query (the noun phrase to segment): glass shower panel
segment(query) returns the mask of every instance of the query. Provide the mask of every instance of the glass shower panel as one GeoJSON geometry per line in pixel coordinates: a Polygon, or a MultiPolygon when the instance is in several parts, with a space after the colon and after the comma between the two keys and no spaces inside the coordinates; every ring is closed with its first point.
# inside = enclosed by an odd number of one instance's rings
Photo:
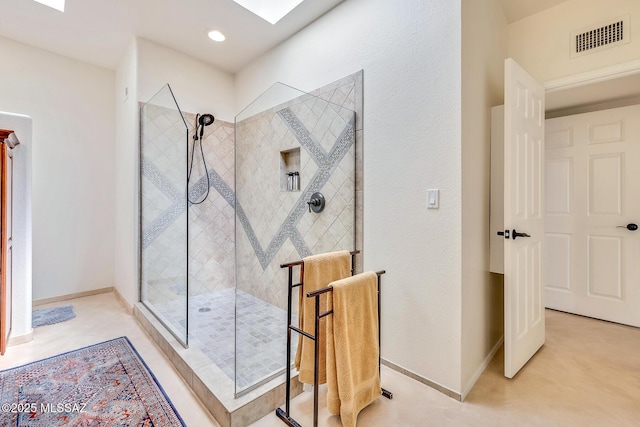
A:
{"type": "MultiPolygon", "coordinates": [[[[354,250],[355,237],[355,112],[327,100],[278,83],[269,89],[236,117],[236,365],[235,374],[236,394],[241,395],[284,372],[286,360],[287,271],[279,266],[284,263],[299,260],[309,255],[339,250],[354,250]],[[316,192],[322,193],[326,202],[324,211],[317,213],[309,209],[308,202],[316,192]]],[[[294,295],[293,324],[297,324],[298,295],[294,295]]],[[[293,333],[292,353],[295,354],[298,335],[293,333]]]]}
{"type": "Polygon", "coordinates": [[[141,301],[186,348],[188,342],[188,298],[188,214],[186,193],[187,180],[188,127],[168,83],[146,103],[140,110],[140,245],[140,273],[141,301]]]}

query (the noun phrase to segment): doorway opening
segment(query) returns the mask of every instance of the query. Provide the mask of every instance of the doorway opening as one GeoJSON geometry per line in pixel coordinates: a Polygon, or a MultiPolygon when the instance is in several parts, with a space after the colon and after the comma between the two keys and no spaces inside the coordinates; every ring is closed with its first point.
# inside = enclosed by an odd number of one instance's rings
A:
{"type": "MultiPolygon", "coordinates": [[[[549,142],[545,143],[536,162],[536,140],[530,138],[528,131],[503,133],[510,129],[510,113],[496,110],[502,107],[494,107],[493,115],[505,120],[492,121],[492,142],[491,261],[490,271],[505,274],[505,369],[509,351],[516,355],[521,349],[528,349],[523,365],[544,342],[544,335],[539,346],[535,346],[522,338],[529,329],[532,314],[545,307],[556,308],[536,297],[538,286],[530,283],[540,281],[548,288],[543,267],[537,279],[536,274],[527,276],[531,269],[528,262],[535,258],[535,251],[527,249],[523,244],[516,245],[512,236],[507,243],[507,230],[503,228],[509,226],[511,235],[515,235],[515,225],[525,225],[528,218],[551,215],[546,208],[539,212],[534,209],[537,204],[528,199],[528,191],[534,189],[537,183],[545,186],[545,177],[511,176],[509,169],[512,162],[517,162],[515,170],[537,169],[540,163],[546,163],[544,152],[549,142]],[[532,154],[529,160],[526,155],[520,160],[512,158],[508,151],[532,154]],[[516,264],[506,261],[514,257],[518,258],[516,264]],[[512,212],[507,215],[507,207],[513,207],[512,212]],[[521,192],[510,190],[517,187],[521,192]],[[519,198],[520,193],[526,195],[519,198]],[[505,138],[510,144],[505,144],[505,138]],[[506,185],[507,181],[514,183],[506,185]]],[[[544,119],[555,118],[640,104],[640,60],[631,63],[619,65],[550,82],[544,85],[547,99],[544,119]]],[[[607,187],[607,180],[611,181],[610,188],[622,188],[630,167],[624,167],[625,154],[595,153],[592,157],[588,157],[586,176],[599,174],[604,177],[589,187],[586,196],[591,196],[591,202],[600,193],[599,203],[585,204],[581,202],[579,208],[587,207],[587,215],[595,216],[596,212],[611,218],[612,210],[597,212],[603,199],[614,199],[615,191],[607,189],[600,191],[600,187],[607,187]]],[[[586,280],[595,283],[606,283],[606,276],[616,273],[623,262],[622,249],[619,249],[619,256],[592,266],[586,280]],[[612,268],[607,263],[615,264],[612,268]]],[[[622,237],[607,236],[600,232],[598,241],[592,239],[583,246],[591,247],[593,254],[599,253],[609,254],[618,246],[622,247],[622,237]],[[594,243],[608,243],[607,249],[594,243]]],[[[606,143],[620,141],[600,135],[606,126],[605,133],[617,130],[621,137],[624,133],[622,126],[614,122],[602,127],[591,126],[587,131],[592,133],[592,142],[600,142],[600,151],[606,143]]],[[[525,110],[535,110],[535,105],[516,88],[516,108],[511,107],[511,117],[521,109],[526,117],[532,118],[525,110]],[[522,103],[522,98],[528,102],[522,103]]],[[[545,225],[542,245],[542,263],[549,264],[549,254],[554,256],[553,262],[557,260],[558,244],[554,250],[549,251],[549,239],[552,235],[545,225]]],[[[548,173],[554,169],[547,167],[546,180],[558,175],[572,181],[576,176],[570,168],[566,167],[557,173],[548,173]]],[[[621,285],[616,285],[597,297],[613,299],[625,293],[621,285]]],[[[575,201],[567,201],[568,195],[553,195],[550,200],[577,209],[575,201]]],[[[623,202],[616,197],[616,213],[621,213],[623,202]]],[[[525,230],[519,229],[518,236],[529,237],[525,230]]],[[[635,221],[626,221],[624,226],[637,225],[635,221]]],[[[512,377],[516,373],[505,370],[505,376],[512,377]]],[[[543,192],[545,200],[549,205],[549,193],[543,192]]],[[[565,310],[577,314],[585,314],[575,310],[565,310]]],[[[505,87],[505,101],[509,91],[505,87]]],[[[630,162],[634,156],[627,156],[630,162]]],[[[506,72],[505,81],[509,80],[506,72]]]]}

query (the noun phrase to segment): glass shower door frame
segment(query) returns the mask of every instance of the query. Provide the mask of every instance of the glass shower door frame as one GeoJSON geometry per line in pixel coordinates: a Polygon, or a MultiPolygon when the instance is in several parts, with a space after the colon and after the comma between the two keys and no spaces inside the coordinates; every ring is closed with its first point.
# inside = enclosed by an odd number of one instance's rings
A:
{"type": "MultiPolygon", "coordinates": [[[[287,276],[282,264],[296,261],[313,254],[338,250],[355,250],[356,230],[355,177],[356,166],[355,143],[355,110],[279,82],[271,86],[235,117],[235,241],[236,263],[235,366],[235,397],[239,397],[286,373],[287,276]],[[315,192],[321,192],[327,200],[327,208],[323,211],[313,210],[306,205],[315,192]],[[334,223],[342,223],[335,234],[327,233],[334,223]],[[270,328],[277,324],[277,334],[270,328]]],[[[296,324],[300,287],[293,291],[293,315],[292,324],[296,324]]],[[[295,358],[298,335],[294,333],[291,349],[295,358]]]]}
{"type": "Polygon", "coordinates": [[[189,288],[189,232],[188,228],[189,220],[189,210],[187,172],[188,156],[189,128],[169,84],[166,84],[146,103],[139,108],[139,127],[138,176],[139,183],[138,200],[139,205],[138,225],[139,229],[138,252],[139,301],[143,304],[164,327],[184,348],[188,348],[189,338],[188,330],[189,322],[189,306],[188,302],[189,288]],[[144,176],[144,132],[145,108],[157,97],[166,89],[171,99],[185,129],[184,144],[184,153],[185,165],[183,177],[184,204],[185,226],[184,276],[185,290],[184,312],[185,316],[184,334],[182,335],[176,331],[174,326],[171,326],[152,304],[144,298],[148,291],[144,289],[144,244],[144,230],[143,226],[144,214],[143,182],[144,176]]]}

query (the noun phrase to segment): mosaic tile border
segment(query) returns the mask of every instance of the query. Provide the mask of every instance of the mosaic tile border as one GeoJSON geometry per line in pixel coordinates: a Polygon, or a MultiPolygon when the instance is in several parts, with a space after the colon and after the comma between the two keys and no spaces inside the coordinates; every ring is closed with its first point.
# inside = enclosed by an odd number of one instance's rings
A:
{"type": "Polygon", "coordinates": [[[299,143],[308,152],[315,163],[319,165],[326,162],[327,154],[317,140],[312,135],[310,131],[304,127],[298,117],[289,108],[285,108],[276,112],[295,136],[299,143]]]}
{"type": "Polygon", "coordinates": [[[175,203],[183,202],[183,192],[178,190],[162,173],[155,165],[155,164],[143,156],[142,159],[141,164],[143,176],[147,178],[165,195],[175,203]]]}
{"type": "MultiPolygon", "coordinates": [[[[283,222],[265,250],[261,245],[245,212],[240,204],[236,206],[235,193],[213,169],[209,170],[210,187],[219,193],[232,207],[236,207],[237,220],[242,226],[263,269],[267,268],[288,237],[301,257],[309,256],[311,252],[296,226],[306,209],[306,202],[314,192],[321,190],[353,144],[361,146],[355,127],[358,114],[356,112],[338,138],[331,150],[327,153],[290,109],[285,108],[276,112],[319,168],[305,189],[301,192],[298,200],[283,222]]],[[[166,180],[158,169],[151,161],[142,158],[142,175],[147,178],[174,203],[157,218],[142,233],[142,249],[146,248],[175,221],[186,208],[186,203],[181,199],[180,192],[166,180]]],[[[362,111],[362,70],[339,81],[343,82],[354,81],[360,90],[356,100],[356,110],[362,111]]],[[[201,177],[189,190],[189,200],[199,200],[206,191],[206,177],[201,177]]],[[[357,165],[356,179],[361,181],[362,170],[361,165],[357,165]]],[[[360,243],[362,236],[357,234],[356,247],[360,243]]],[[[338,81],[330,86],[337,85],[338,81]]],[[[361,211],[357,216],[361,217],[361,211]]],[[[357,211],[362,208],[356,207],[357,211]]]]}
{"type": "Polygon", "coordinates": [[[141,245],[145,250],[152,242],[172,225],[182,213],[185,209],[183,197],[182,193],[178,190],[175,187],[150,160],[142,156],[141,163],[142,175],[146,178],[172,202],[174,203],[157,217],[153,221],[150,225],[143,230],[141,245]]]}
{"type": "MultiPolygon", "coordinates": [[[[156,218],[151,225],[144,229],[142,233],[142,248],[145,249],[169,227],[186,210],[186,202],[183,197],[163,175],[153,163],[147,159],[143,158],[142,167],[142,173],[144,177],[149,178],[152,183],[169,198],[175,203],[156,218]]],[[[211,169],[209,173],[210,187],[216,191],[233,207],[235,203],[235,193],[226,183],[215,170],[211,169]]],[[[206,191],[206,176],[203,176],[189,189],[189,199],[197,201],[201,199],[206,191]]]]}
{"type": "Polygon", "coordinates": [[[246,232],[249,228],[252,234],[247,234],[255,253],[263,269],[265,271],[287,238],[291,240],[296,250],[301,257],[308,256],[311,252],[300,233],[296,227],[301,218],[307,210],[307,202],[313,193],[321,190],[327,182],[341,161],[355,142],[355,132],[354,127],[355,117],[351,118],[337,139],[329,153],[325,154],[319,143],[310,137],[310,132],[288,107],[277,112],[287,125],[303,148],[310,153],[312,159],[317,164],[318,169],[304,190],[300,191],[300,196],[271,241],[264,252],[245,214],[237,216],[246,232]]]}

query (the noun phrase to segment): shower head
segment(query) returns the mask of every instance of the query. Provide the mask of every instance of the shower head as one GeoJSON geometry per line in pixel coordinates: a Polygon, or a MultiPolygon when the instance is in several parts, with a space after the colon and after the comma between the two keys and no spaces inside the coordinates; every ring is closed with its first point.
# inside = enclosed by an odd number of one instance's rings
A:
{"type": "Polygon", "coordinates": [[[204,114],[199,117],[199,124],[202,126],[208,126],[213,123],[215,119],[213,115],[209,114],[204,114]]]}
{"type": "Polygon", "coordinates": [[[202,115],[197,115],[196,118],[197,122],[196,131],[193,137],[194,141],[202,138],[204,134],[204,127],[211,125],[214,121],[215,119],[213,115],[209,114],[204,114],[202,115]],[[198,138],[198,133],[197,131],[198,127],[200,128],[199,136],[198,138]]]}

